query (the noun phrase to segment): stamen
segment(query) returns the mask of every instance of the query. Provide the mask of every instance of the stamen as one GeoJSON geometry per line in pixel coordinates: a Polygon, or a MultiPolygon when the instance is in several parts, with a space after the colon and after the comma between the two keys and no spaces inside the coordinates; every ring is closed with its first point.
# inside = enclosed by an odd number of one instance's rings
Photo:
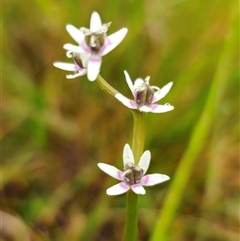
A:
{"type": "Polygon", "coordinates": [[[132,163],[129,163],[125,165],[124,170],[125,170],[123,174],[124,182],[129,185],[132,185],[137,184],[141,182],[141,179],[143,175],[143,170],[138,166],[132,163]]]}
{"type": "Polygon", "coordinates": [[[148,84],[149,84],[150,76],[148,76],[145,78],[145,82],[148,84]]]}
{"type": "Polygon", "coordinates": [[[140,107],[146,105],[148,106],[152,104],[153,99],[154,95],[154,91],[152,87],[146,83],[145,82],[138,86],[138,88],[136,90],[135,100],[137,105],[140,107]]]}
{"type": "Polygon", "coordinates": [[[81,57],[81,55],[77,53],[73,53],[73,59],[76,64],[82,69],[84,68],[81,57]]]}
{"type": "Polygon", "coordinates": [[[156,90],[160,92],[161,90],[159,87],[155,86],[151,86],[151,88],[156,90]]]}
{"type": "Polygon", "coordinates": [[[72,58],[73,56],[73,51],[69,50],[66,52],[66,56],[69,58],[72,58]]]}
{"type": "Polygon", "coordinates": [[[109,27],[110,27],[111,23],[110,21],[109,23],[105,24],[103,24],[101,28],[97,31],[96,30],[95,34],[103,34],[107,32],[109,27]]]}
{"type": "Polygon", "coordinates": [[[86,36],[87,35],[91,35],[92,33],[90,30],[90,29],[83,27],[82,26],[79,30],[86,36]]]}

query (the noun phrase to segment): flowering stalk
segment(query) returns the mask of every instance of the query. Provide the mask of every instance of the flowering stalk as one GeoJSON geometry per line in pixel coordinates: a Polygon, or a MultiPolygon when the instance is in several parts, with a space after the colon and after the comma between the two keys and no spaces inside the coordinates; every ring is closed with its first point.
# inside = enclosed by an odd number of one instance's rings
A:
{"type": "MultiPolygon", "coordinates": [[[[131,190],[128,193],[127,191],[126,209],[124,239],[124,241],[132,241],[136,240],[137,236],[138,216],[138,195],[131,190]]],[[[146,117],[147,113],[138,111],[139,110],[132,110],[134,123],[133,124],[133,128],[132,149],[135,160],[139,160],[144,149],[145,133],[145,129],[146,117]]]]}
{"type": "MultiPolygon", "coordinates": [[[[133,241],[137,239],[138,223],[138,195],[130,189],[126,195],[126,207],[125,224],[124,237],[124,241],[133,241]]],[[[133,114],[133,129],[132,146],[132,150],[135,160],[139,160],[142,154],[144,149],[145,133],[145,127],[147,112],[141,112],[138,110],[131,110],[133,114]]],[[[113,96],[115,96],[118,92],[110,85],[109,85],[99,74],[95,82],[101,89],[113,96]]]]}
{"type": "Polygon", "coordinates": [[[90,21],[90,28],[81,27],[79,29],[69,24],[65,28],[78,45],[68,43],[63,46],[67,53],[67,57],[73,57],[73,63],[58,62],[54,62],[53,65],[60,69],[72,72],[74,73],[66,76],[69,80],[86,74],[89,81],[95,81],[98,86],[104,91],[114,97],[133,112],[133,131],[132,148],[126,143],[123,150],[123,163],[124,169],[122,171],[111,165],[103,163],[98,163],[98,167],[103,171],[114,178],[121,181],[121,182],[107,189],[106,192],[109,195],[119,195],[127,192],[126,215],[124,238],[125,241],[134,241],[137,239],[138,221],[138,194],[144,195],[146,192],[143,186],[152,186],[160,183],[169,180],[169,176],[157,173],[145,175],[150,164],[151,154],[149,150],[143,151],[144,149],[146,116],[148,112],[157,113],[162,113],[170,111],[175,108],[169,104],[160,105],[155,103],[163,98],[169,91],[172,85],[172,81],[162,88],[155,86],[151,86],[149,83],[150,76],[144,80],[139,78],[133,83],[126,71],[124,71],[127,83],[133,95],[134,99],[129,99],[121,94],[110,85],[99,75],[102,62],[102,57],[115,48],[125,37],[128,31],[126,27],[108,36],[107,33],[111,23],[103,24],[99,15],[97,12],[93,12],[90,21]],[[137,165],[135,161],[139,161],[137,165]]]}
{"type": "MultiPolygon", "coordinates": [[[[130,189],[126,195],[126,207],[125,224],[124,237],[124,241],[133,241],[137,240],[138,228],[138,195],[130,189]]],[[[137,109],[130,109],[133,115],[133,127],[132,148],[132,152],[135,160],[140,160],[141,157],[144,150],[145,134],[145,126],[146,122],[147,112],[142,112],[137,109]]],[[[114,97],[119,92],[110,85],[99,75],[98,76],[95,82],[102,90],[114,97]]],[[[113,189],[110,188],[112,193],[111,195],[115,195],[113,189]]],[[[166,181],[167,179],[165,176],[164,178],[166,181]]],[[[108,193],[110,196],[110,192],[108,193]]]]}
{"type": "MultiPolygon", "coordinates": [[[[138,195],[131,190],[129,190],[126,195],[126,207],[125,224],[124,237],[124,241],[132,241],[136,240],[138,231],[138,195]]],[[[142,154],[144,149],[145,133],[145,129],[146,117],[147,113],[136,110],[131,110],[133,114],[133,129],[132,146],[132,150],[135,160],[139,160],[142,154]]],[[[118,92],[110,85],[99,75],[98,76],[95,82],[101,89],[113,96],[115,96],[118,92]]]]}
{"type": "Polygon", "coordinates": [[[101,75],[98,75],[98,76],[95,82],[102,90],[111,95],[114,97],[114,96],[119,92],[115,89],[105,81],[101,75]]]}

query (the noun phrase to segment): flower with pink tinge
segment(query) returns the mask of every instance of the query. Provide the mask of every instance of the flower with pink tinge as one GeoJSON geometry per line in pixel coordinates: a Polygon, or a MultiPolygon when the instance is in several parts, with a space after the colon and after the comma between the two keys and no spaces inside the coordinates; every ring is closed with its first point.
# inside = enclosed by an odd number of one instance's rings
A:
{"type": "Polygon", "coordinates": [[[75,74],[67,75],[66,78],[71,79],[81,76],[85,75],[87,73],[87,69],[86,68],[89,57],[88,55],[84,54],[81,55],[76,53],[72,53],[71,55],[73,58],[73,63],[58,62],[54,62],[53,65],[58,68],[63,70],[75,72],[73,73],[75,74]]]}
{"type": "Polygon", "coordinates": [[[123,40],[127,33],[127,28],[123,28],[116,32],[108,36],[107,37],[107,32],[109,27],[111,23],[102,24],[100,16],[97,12],[93,12],[91,16],[90,23],[90,29],[83,27],[79,29],[71,25],[67,25],[66,28],[68,32],[71,36],[79,45],[74,45],[69,43],[65,44],[63,48],[67,50],[67,56],[70,53],[88,54],[89,56],[88,62],[86,68],[87,72],[87,76],[90,81],[94,81],[97,77],[100,71],[102,61],[102,57],[108,53],[112,50],[123,40]]]}
{"type": "Polygon", "coordinates": [[[122,194],[126,192],[131,189],[134,193],[144,195],[146,192],[143,186],[152,186],[161,183],[170,179],[167,175],[159,174],[153,174],[145,175],[149,166],[151,157],[150,151],[145,151],[142,155],[138,164],[139,165],[135,164],[134,157],[130,145],[126,144],[123,151],[123,159],[124,171],[119,171],[116,167],[103,163],[98,163],[98,167],[104,172],[116,179],[120,180],[121,182],[107,189],[106,193],[109,195],[117,195],[122,194]]]}
{"type": "Polygon", "coordinates": [[[159,87],[155,86],[151,86],[149,85],[149,81],[150,77],[148,77],[144,80],[140,78],[136,79],[137,80],[133,84],[127,72],[125,70],[124,72],[127,83],[132,93],[134,98],[133,100],[129,99],[118,92],[115,96],[115,97],[126,106],[131,109],[137,109],[142,112],[164,113],[170,111],[174,109],[174,107],[169,104],[159,105],[154,102],[156,102],[163,98],[169,91],[173,83],[171,82],[166,85],[162,88],[160,89],[159,87]]]}

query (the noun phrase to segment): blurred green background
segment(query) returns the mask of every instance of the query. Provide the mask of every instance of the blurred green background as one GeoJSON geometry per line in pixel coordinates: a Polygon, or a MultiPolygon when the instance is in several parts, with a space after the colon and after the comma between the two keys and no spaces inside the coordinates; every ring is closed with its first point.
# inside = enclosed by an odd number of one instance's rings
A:
{"type": "Polygon", "coordinates": [[[101,91],[95,84],[88,81],[86,76],[72,80],[65,79],[67,73],[53,67],[53,61],[69,61],[62,47],[65,42],[75,43],[65,30],[65,24],[70,23],[77,27],[88,26],[91,14],[94,10],[98,11],[104,23],[112,21],[108,35],[123,27],[127,27],[129,31],[123,42],[113,51],[103,58],[101,74],[112,86],[127,96],[132,97],[126,84],[123,70],[127,70],[131,78],[151,76],[151,84],[161,87],[173,80],[174,84],[169,94],[158,103],[170,103],[175,107],[174,111],[163,114],[148,114],[145,149],[151,150],[152,158],[148,173],[163,173],[170,176],[171,180],[161,185],[146,188],[147,194],[139,198],[139,240],[144,241],[149,239],[162,210],[164,201],[170,190],[174,197],[175,188],[172,184],[180,164],[189,148],[189,143],[208,100],[214,107],[214,114],[209,114],[210,121],[207,128],[198,127],[198,133],[205,133],[204,143],[199,136],[199,153],[195,158],[191,168],[181,174],[189,177],[187,184],[183,189],[165,238],[166,241],[236,241],[239,236],[239,113],[238,6],[237,1],[214,0],[210,1],[170,0],[89,1],[65,0],[60,1],[40,0],[25,1],[17,0],[2,0],[2,136],[1,218],[2,216],[1,240],[10,241],[117,241],[122,239],[124,226],[125,195],[109,197],[104,193],[108,187],[118,182],[100,171],[97,166],[97,162],[104,162],[122,168],[122,150],[125,143],[131,143],[132,133],[132,117],[130,111],[110,96],[101,91]],[[213,88],[214,98],[209,97],[210,88],[213,88]],[[218,84],[211,87],[214,80],[218,84]]]}

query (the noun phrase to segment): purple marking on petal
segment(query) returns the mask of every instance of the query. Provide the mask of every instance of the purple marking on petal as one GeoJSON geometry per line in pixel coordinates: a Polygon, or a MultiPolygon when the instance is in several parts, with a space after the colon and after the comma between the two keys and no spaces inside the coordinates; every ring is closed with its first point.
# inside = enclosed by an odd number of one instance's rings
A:
{"type": "Polygon", "coordinates": [[[143,185],[144,185],[148,184],[150,177],[149,176],[145,176],[144,179],[143,185]]]}
{"type": "Polygon", "coordinates": [[[155,110],[156,109],[158,105],[157,104],[153,104],[151,108],[151,110],[155,110]]]}
{"type": "Polygon", "coordinates": [[[157,100],[155,93],[153,97],[152,103],[156,102],[156,98],[157,100]]]}
{"type": "Polygon", "coordinates": [[[109,38],[107,38],[105,39],[106,45],[108,45],[112,44],[112,43],[109,38]]]}
{"type": "Polygon", "coordinates": [[[119,171],[117,174],[117,177],[122,180],[123,180],[122,174],[123,173],[119,171]]]}
{"type": "Polygon", "coordinates": [[[91,56],[90,59],[91,62],[97,62],[97,63],[101,62],[101,57],[100,56],[96,56],[95,58],[95,56],[91,56]]]}
{"type": "Polygon", "coordinates": [[[85,41],[83,41],[81,46],[83,50],[87,53],[91,53],[91,52],[88,46],[85,41]]]}
{"type": "Polygon", "coordinates": [[[118,185],[121,185],[119,186],[125,190],[129,189],[128,188],[128,187],[125,183],[121,183],[118,185]]]}
{"type": "Polygon", "coordinates": [[[108,46],[106,44],[100,49],[99,54],[102,55],[102,54],[106,48],[108,46]]]}
{"type": "Polygon", "coordinates": [[[112,44],[110,40],[107,38],[106,38],[103,46],[100,50],[99,52],[100,56],[104,51],[108,45],[112,44]]]}
{"type": "Polygon", "coordinates": [[[81,69],[77,64],[74,66],[74,70],[77,71],[81,69]]]}
{"type": "Polygon", "coordinates": [[[129,101],[132,107],[136,107],[136,105],[134,101],[132,100],[129,101]]]}
{"type": "Polygon", "coordinates": [[[133,187],[137,188],[143,186],[140,184],[136,184],[132,185],[133,187]]]}

